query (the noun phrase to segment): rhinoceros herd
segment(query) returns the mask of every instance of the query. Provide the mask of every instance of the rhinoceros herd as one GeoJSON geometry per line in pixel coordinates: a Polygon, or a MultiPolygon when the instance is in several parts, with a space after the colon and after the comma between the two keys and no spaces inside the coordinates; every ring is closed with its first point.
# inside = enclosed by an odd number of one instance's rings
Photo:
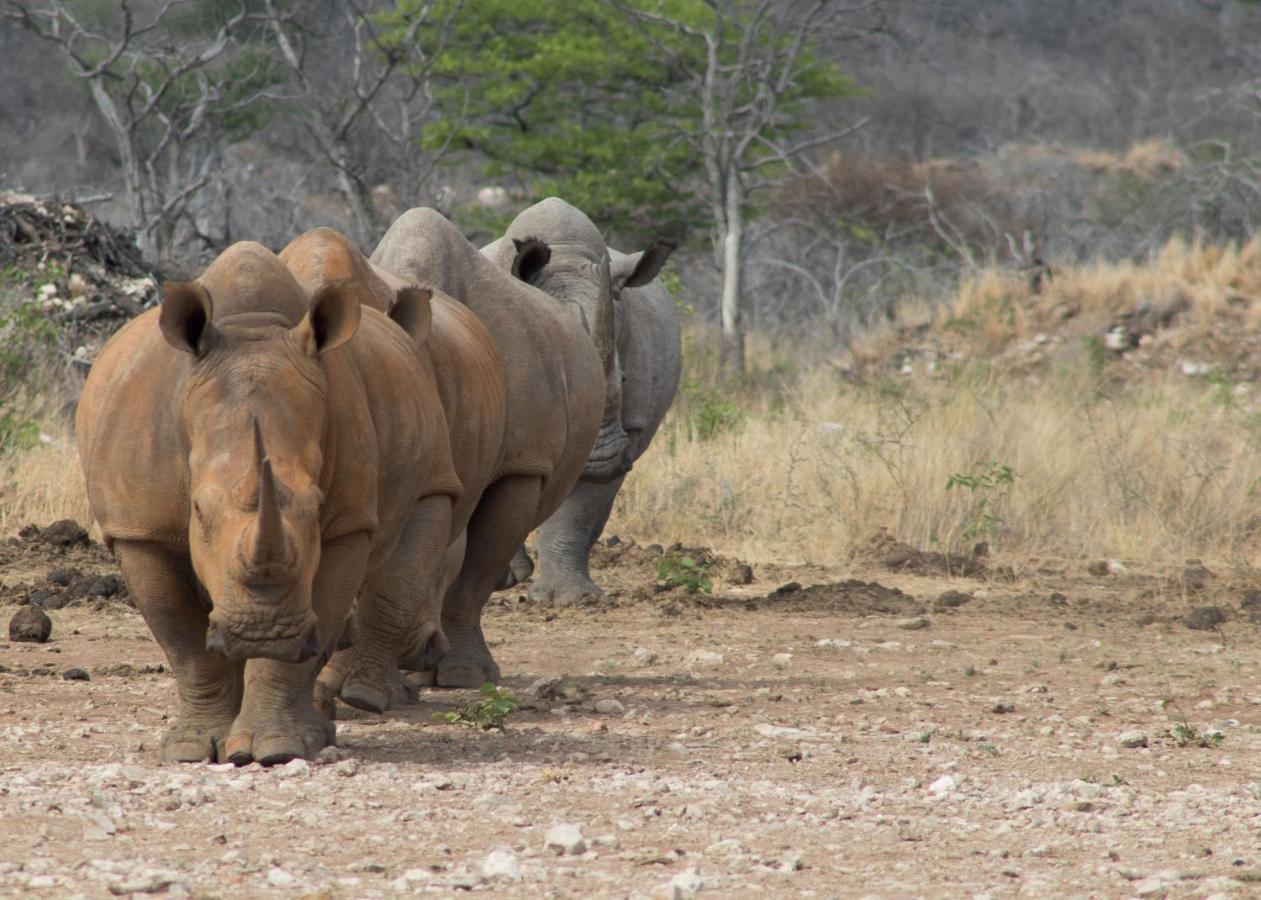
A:
{"type": "Polygon", "coordinates": [[[629,465],[643,452],[675,395],[680,369],[679,323],[657,275],[674,245],[664,240],[633,256],[612,251],[584,213],[553,197],[521,213],[503,237],[479,251],[438,212],[415,208],[396,220],[369,259],[331,228],[307,232],[277,255],[249,241],[229,246],[194,282],[165,284],[163,304],[131,321],[104,347],[88,377],[78,409],[77,435],[91,509],[177,679],[181,709],[161,748],[166,760],[273,764],[312,755],[333,741],[331,697],[380,713],[400,698],[401,668],[422,684],[463,688],[498,680],[500,673],[483,636],[480,616],[490,593],[531,576],[523,540],[543,522],[533,596],[566,603],[599,592],[587,573],[587,558],[629,465]]]}

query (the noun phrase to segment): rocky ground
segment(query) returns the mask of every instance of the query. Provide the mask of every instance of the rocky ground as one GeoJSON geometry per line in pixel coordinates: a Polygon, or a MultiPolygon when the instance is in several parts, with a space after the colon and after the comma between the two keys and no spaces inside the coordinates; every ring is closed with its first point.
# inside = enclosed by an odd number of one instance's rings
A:
{"type": "Polygon", "coordinates": [[[378,718],[341,707],[337,750],[281,767],[159,766],[155,747],[175,708],[174,686],[159,649],[122,591],[95,594],[90,586],[113,572],[101,549],[75,540],[60,545],[36,529],[0,545],[0,623],[33,599],[53,620],[49,643],[0,642],[0,894],[368,897],[468,889],[508,896],[1048,896],[1245,897],[1261,890],[1261,660],[1250,575],[1189,564],[1170,574],[1130,562],[1046,560],[968,568],[969,577],[946,575],[884,542],[847,570],[756,568],[751,583],[740,565],[718,560],[713,594],[655,589],[654,551],[627,545],[600,552],[609,601],[583,608],[542,608],[506,591],[488,609],[488,634],[521,705],[499,732],[450,723],[440,716],[476,701],[474,692],[424,693],[420,704],[378,718]],[[60,568],[78,571],[65,586],[47,577],[60,568]]]}

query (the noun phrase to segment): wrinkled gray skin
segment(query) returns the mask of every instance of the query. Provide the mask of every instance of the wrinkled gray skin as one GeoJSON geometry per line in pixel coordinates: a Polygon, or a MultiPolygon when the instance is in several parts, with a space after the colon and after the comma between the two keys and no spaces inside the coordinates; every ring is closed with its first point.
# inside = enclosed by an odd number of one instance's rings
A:
{"type": "MultiPolygon", "coordinates": [[[[616,334],[622,389],[619,420],[630,444],[632,462],[644,453],[675,397],[681,374],[681,347],[677,310],[657,275],[675,245],[661,240],[647,250],[628,255],[607,247],[616,315],[616,334]]],[[[589,575],[589,551],[602,532],[625,476],[601,483],[583,477],[559,509],[540,527],[538,539],[540,569],[529,590],[535,601],[570,605],[604,595],[589,575]]],[[[513,237],[523,229],[547,243],[552,251],[549,262],[535,274],[532,283],[554,297],[596,297],[599,288],[592,261],[605,252],[605,244],[597,229],[583,213],[560,199],[550,198],[525,211],[501,238],[481,251],[502,267],[509,265],[513,237]]],[[[502,586],[508,587],[529,577],[534,569],[524,546],[516,554],[502,586]]],[[[599,443],[592,454],[599,462],[599,443]]]]}
{"type": "Polygon", "coordinates": [[[620,401],[620,379],[613,379],[616,338],[608,259],[596,263],[606,289],[590,309],[577,302],[560,301],[530,285],[534,270],[547,263],[548,247],[530,236],[512,245],[512,257],[505,271],[486,258],[447,220],[431,209],[412,209],[393,224],[372,255],[371,262],[382,269],[438,289],[467,306],[485,326],[503,363],[507,396],[506,423],[500,461],[469,522],[462,566],[444,596],[441,626],[450,646],[434,658],[402,659],[399,665],[431,676],[439,687],[476,687],[499,678],[500,671],[487,646],[481,626],[481,610],[526,536],[564,502],[581,476],[617,480],[629,466],[630,450],[621,427],[602,429],[612,397],[615,415],[620,401]],[[599,433],[609,432],[611,444],[594,472],[589,461],[599,433]],[[614,392],[605,389],[614,380],[614,392]]]}

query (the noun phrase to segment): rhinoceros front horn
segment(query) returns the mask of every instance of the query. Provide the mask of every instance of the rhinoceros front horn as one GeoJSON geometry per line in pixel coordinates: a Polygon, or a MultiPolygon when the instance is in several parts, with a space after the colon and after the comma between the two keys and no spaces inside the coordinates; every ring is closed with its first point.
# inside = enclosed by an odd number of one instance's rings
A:
{"type": "Polygon", "coordinates": [[[265,453],[260,430],[255,422],[255,449],[259,475],[258,515],[251,558],[255,567],[263,567],[284,560],[286,551],[284,531],[277,489],[271,463],[265,453]]]}

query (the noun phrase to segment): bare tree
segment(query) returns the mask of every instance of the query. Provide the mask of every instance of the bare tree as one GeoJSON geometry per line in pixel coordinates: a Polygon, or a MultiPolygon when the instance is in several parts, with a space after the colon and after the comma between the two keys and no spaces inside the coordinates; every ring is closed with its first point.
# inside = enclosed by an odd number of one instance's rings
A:
{"type": "Polygon", "coordinates": [[[873,7],[876,0],[850,5],[827,0],[785,3],[774,0],[705,0],[697,6],[699,14],[687,18],[614,3],[643,22],[672,30],[700,48],[701,64],[686,87],[687,96],[699,103],[699,116],[685,136],[697,146],[705,171],[705,192],[711,211],[716,263],[722,274],[721,313],[721,362],[728,375],[744,371],[742,268],[748,211],[752,195],[775,182],[769,177],[777,167],[796,171],[813,149],[831,144],[859,128],[863,122],[822,133],[800,128],[801,101],[841,91],[842,83],[834,79],[810,80],[828,67],[809,51],[821,32],[835,32],[844,16],[873,7]]]}
{"type": "Polygon", "coordinates": [[[349,207],[355,239],[369,245],[380,234],[383,216],[372,196],[374,170],[388,170],[387,179],[399,182],[408,198],[416,198],[446,148],[427,153],[420,146],[421,131],[433,108],[430,75],[459,4],[397,0],[371,12],[352,0],[337,4],[345,57],[330,61],[330,53],[312,50],[326,23],[316,4],[265,1],[266,21],[283,65],[287,68],[300,95],[290,98],[289,111],[299,118],[319,157],[335,172],[338,190],[349,207]],[[383,41],[380,19],[402,24],[403,32],[383,41]],[[417,38],[423,28],[426,40],[417,38]]]}
{"type": "Polygon", "coordinates": [[[120,1],[113,23],[92,24],[62,0],[35,7],[20,0],[7,0],[5,16],[39,37],[58,46],[70,62],[75,75],[87,83],[94,102],[112,136],[119,155],[130,218],[143,251],[152,258],[163,258],[176,242],[178,230],[197,194],[210,182],[220,161],[215,130],[225,117],[241,111],[258,100],[262,93],[248,89],[254,73],[229,73],[222,64],[234,47],[234,37],[250,17],[244,4],[205,35],[178,34],[169,24],[179,0],[164,0],[141,22],[128,0],[120,1]]]}

